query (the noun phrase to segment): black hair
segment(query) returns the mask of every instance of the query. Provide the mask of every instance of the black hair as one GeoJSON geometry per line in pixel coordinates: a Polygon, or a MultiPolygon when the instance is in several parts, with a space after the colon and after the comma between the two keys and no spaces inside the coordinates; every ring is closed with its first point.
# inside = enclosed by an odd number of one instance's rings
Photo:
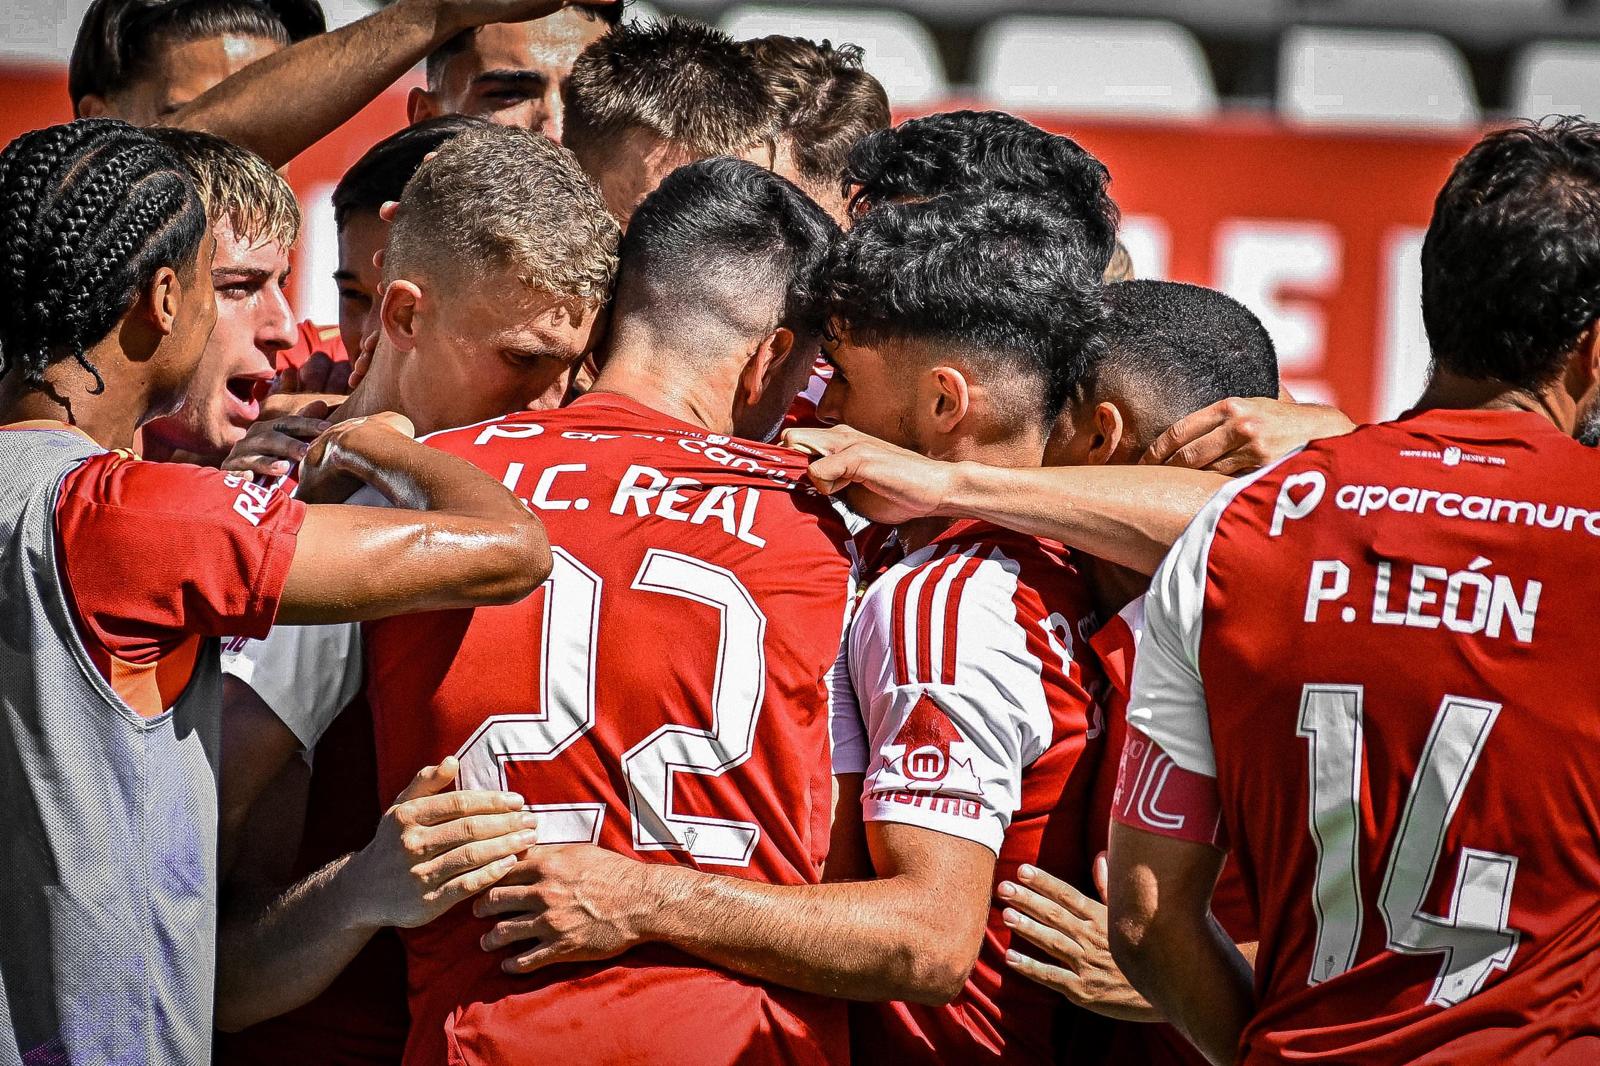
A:
{"type": "Polygon", "coordinates": [[[326,31],[325,19],[318,0],[93,0],[80,26],[69,64],[69,93],[75,109],[86,95],[108,96],[126,88],[144,73],[163,42],[185,42],[232,34],[261,37],[286,45],[326,31]]]}
{"type": "Polygon", "coordinates": [[[642,282],[654,294],[667,294],[669,306],[719,309],[736,321],[771,320],[770,308],[752,304],[764,288],[781,283],[783,303],[780,319],[765,326],[783,324],[802,336],[820,336],[825,316],[818,276],[839,229],[836,223],[814,202],[789,181],[753,163],[718,156],[678,168],[647,196],[633,215],[618,252],[623,265],[619,288],[642,282]]]}
{"type": "Polygon", "coordinates": [[[852,211],[895,201],[927,199],[941,194],[1001,192],[1048,200],[1083,227],[1085,247],[1097,271],[1103,272],[1114,253],[1120,214],[1108,191],[1110,175],[1105,165],[1071,138],[1047,132],[1015,116],[997,111],[958,111],[917,118],[863,137],[851,152],[844,173],[844,188],[852,189],[852,211]]]}
{"type": "MultiPolygon", "coordinates": [[[[426,57],[424,67],[426,82],[430,89],[437,90],[444,66],[451,59],[465,50],[471,42],[476,29],[466,29],[452,36],[426,57]]],[[[577,6],[570,9],[580,14],[589,21],[597,22],[608,27],[614,27],[620,24],[624,9],[633,0],[618,0],[618,2],[603,7],[577,6]]]]}
{"type": "Polygon", "coordinates": [[[1559,376],[1565,358],[1600,315],[1600,126],[1572,117],[1524,124],[1488,134],[1459,161],[1438,196],[1422,250],[1422,305],[1424,322],[1436,366],[1471,379],[1500,381],[1522,388],[1539,388],[1559,376]]]}
{"type": "Polygon", "coordinates": [[[714,27],[684,19],[670,18],[662,22],[622,23],[584,49],[562,87],[565,144],[580,154],[634,129],[646,131],[698,158],[737,153],[775,135],[781,116],[777,101],[747,46],[714,27]]]}
{"type": "Polygon", "coordinates": [[[428,155],[462,133],[489,125],[485,120],[471,116],[449,115],[428,120],[405,128],[378,142],[365,152],[343,175],[333,191],[332,200],[336,227],[342,232],[352,214],[378,211],[387,201],[399,201],[406,185],[428,155]]]}
{"type": "Polygon", "coordinates": [[[1277,397],[1280,391],[1276,347],[1259,319],[1245,306],[1221,292],[1196,285],[1156,280],[1134,280],[1105,287],[1107,314],[1103,355],[1080,390],[1085,399],[1094,399],[1095,384],[1114,380],[1126,391],[1135,394],[1153,422],[1170,423],[1228,397],[1277,397]]]}
{"type": "Polygon", "coordinates": [[[29,383],[39,385],[48,366],[69,355],[94,375],[99,393],[105,384],[84,352],[105,338],[133,304],[139,292],[161,266],[181,269],[194,263],[206,230],[206,214],[189,172],[169,150],[138,129],[115,119],[84,119],[23,134],[0,153],[0,317],[0,373],[21,372],[29,383]]]}
{"type": "Polygon", "coordinates": [[[832,325],[858,344],[878,344],[891,339],[920,339],[951,346],[967,356],[1001,361],[1012,371],[1020,370],[1038,381],[1042,421],[1052,421],[1099,354],[1105,309],[1099,268],[1091,267],[1084,250],[1081,226],[1047,202],[1007,192],[978,196],[942,196],[923,202],[882,204],[866,214],[836,244],[825,271],[832,325]]]}

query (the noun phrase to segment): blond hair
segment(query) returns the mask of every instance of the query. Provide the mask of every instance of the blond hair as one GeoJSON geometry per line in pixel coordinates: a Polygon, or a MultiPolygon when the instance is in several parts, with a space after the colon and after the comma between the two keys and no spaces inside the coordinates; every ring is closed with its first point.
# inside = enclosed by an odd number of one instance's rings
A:
{"type": "Polygon", "coordinates": [[[617,270],[620,230],[598,192],[570,152],[541,135],[521,128],[488,126],[458,134],[423,164],[407,185],[390,232],[384,267],[389,280],[439,262],[454,267],[502,266],[511,269],[527,287],[597,305],[608,299],[617,270]]]}
{"type": "Polygon", "coordinates": [[[290,249],[297,240],[302,221],[299,205],[289,184],[261,156],[214,135],[197,131],[159,127],[146,130],[177,156],[193,176],[210,223],[214,228],[226,221],[238,239],[251,245],[269,241],[290,249]]]}

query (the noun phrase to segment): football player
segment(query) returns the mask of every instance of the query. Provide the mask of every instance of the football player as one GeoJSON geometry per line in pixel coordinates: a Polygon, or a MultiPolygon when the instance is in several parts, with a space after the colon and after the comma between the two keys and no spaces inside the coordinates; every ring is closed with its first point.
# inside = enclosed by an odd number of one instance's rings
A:
{"type": "Polygon", "coordinates": [[[1600,677],[1584,635],[1596,591],[1590,539],[1600,534],[1594,445],[1600,436],[1600,346],[1593,295],[1600,282],[1600,226],[1592,207],[1600,188],[1600,127],[1567,118],[1490,133],[1459,162],[1438,198],[1423,250],[1423,312],[1435,360],[1432,380],[1412,414],[1318,443],[1219,494],[1178,542],[1153,580],[1128,713],[1129,727],[1111,844],[1111,947],[1130,979],[1214,1062],[1512,1063],[1591,1062],[1600,1051],[1594,985],[1600,871],[1593,763],[1600,733],[1587,708],[1600,677]],[[1235,856],[1261,925],[1255,976],[1209,915],[1211,888],[1228,851],[1235,856]]]}

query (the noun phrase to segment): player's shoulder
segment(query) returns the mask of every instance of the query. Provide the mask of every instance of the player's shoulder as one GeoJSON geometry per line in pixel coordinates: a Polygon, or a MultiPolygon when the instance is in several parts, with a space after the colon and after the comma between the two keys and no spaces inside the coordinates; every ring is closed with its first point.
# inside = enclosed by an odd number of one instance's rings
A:
{"type": "Polygon", "coordinates": [[[879,599],[891,601],[893,613],[911,612],[927,620],[938,606],[953,617],[954,611],[991,613],[999,621],[1013,620],[1018,613],[1045,605],[1077,615],[1089,614],[1088,591],[1069,551],[1057,543],[978,522],[958,522],[925,547],[907,555],[887,569],[880,581],[879,599]]]}

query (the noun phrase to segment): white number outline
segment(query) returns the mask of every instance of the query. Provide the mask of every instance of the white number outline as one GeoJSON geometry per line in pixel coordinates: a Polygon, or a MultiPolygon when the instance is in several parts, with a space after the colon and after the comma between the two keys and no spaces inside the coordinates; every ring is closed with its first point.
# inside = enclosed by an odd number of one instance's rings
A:
{"type": "MultiPolygon", "coordinates": [[[[1412,781],[1378,897],[1389,951],[1411,955],[1443,954],[1427,1004],[1453,1007],[1481,990],[1492,973],[1509,968],[1520,941],[1520,932],[1509,926],[1509,912],[1518,862],[1517,857],[1463,846],[1447,915],[1425,914],[1423,904],[1441,859],[1445,835],[1503,705],[1455,695],[1443,696],[1412,781]]],[[[1308,984],[1314,985],[1348,971],[1354,964],[1364,916],[1359,883],[1359,811],[1365,689],[1359,685],[1308,684],[1303,687],[1298,734],[1309,741],[1308,820],[1317,851],[1316,889],[1312,898],[1318,933],[1308,984]],[[1340,741],[1349,742],[1349,759],[1344,762],[1340,741]]]]}

